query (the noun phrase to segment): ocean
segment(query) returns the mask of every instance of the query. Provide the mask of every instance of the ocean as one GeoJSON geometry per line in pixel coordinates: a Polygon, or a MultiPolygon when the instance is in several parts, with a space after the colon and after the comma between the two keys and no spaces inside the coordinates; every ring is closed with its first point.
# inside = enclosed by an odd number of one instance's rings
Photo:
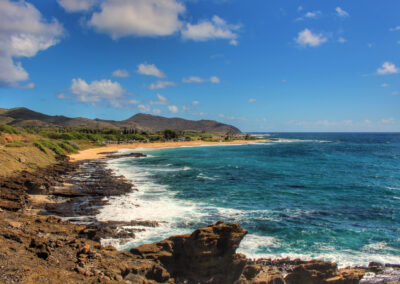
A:
{"type": "MultiPolygon", "coordinates": [[[[110,168],[132,180],[138,190],[125,196],[112,197],[96,218],[100,220],[157,220],[161,226],[136,233],[136,238],[117,246],[121,249],[128,249],[143,244],[161,240],[173,235],[187,233],[220,220],[227,222],[236,222],[249,231],[238,250],[251,258],[269,257],[276,258],[286,257],[307,259],[316,258],[337,262],[339,266],[356,265],[365,265],[370,261],[400,264],[400,134],[344,133],[273,133],[268,136],[274,141],[235,146],[188,147],[169,149],[138,149],[137,151],[147,154],[146,158],[127,158],[108,161],[110,168]]],[[[108,242],[118,244],[113,240],[104,240],[108,242]]]]}

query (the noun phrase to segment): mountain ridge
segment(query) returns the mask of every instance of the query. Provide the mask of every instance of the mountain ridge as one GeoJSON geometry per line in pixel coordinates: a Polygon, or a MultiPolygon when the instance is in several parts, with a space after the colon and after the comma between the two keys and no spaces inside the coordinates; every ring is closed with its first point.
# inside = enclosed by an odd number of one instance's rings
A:
{"type": "Polygon", "coordinates": [[[204,132],[225,133],[230,133],[237,134],[242,132],[239,129],[231,125],[212,120],[190,120],[176,117],[170,118],[148,114],[138,113],[124,120],[118,121],[112,120],[92,119],[81,117],[72,118],[60,115],[53,116],[34,111],[24,107],[8,109],[0,108],[0,123],[2,123],[18,127],[34,127],[38,128],[55,127],[84,128],[97,128],[102,129],[106,128],[115,129],[122,129],[127,128],[148,131],[162,131],[166,129],[170,129],[182,131],[204,132]]]}

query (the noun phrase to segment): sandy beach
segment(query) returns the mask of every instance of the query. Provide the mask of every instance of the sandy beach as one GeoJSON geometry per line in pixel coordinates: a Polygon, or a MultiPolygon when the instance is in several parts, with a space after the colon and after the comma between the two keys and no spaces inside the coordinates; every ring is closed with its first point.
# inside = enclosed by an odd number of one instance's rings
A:
{"type": "Polygon", "coordinates": [[[229,142],[212,142],[196,141],[174,142],[165,142],[143,143],[121,144],[116,144],[106,145],[105,147],[93,148],[81,151],[79,153],[70,155],[71,161],[77,161],[103,158],[107,156],[106,152],[113,152],[118,151],[124,149],[149,148],[172,148],[183,147],[206,146],[229,145],[243,145],[252,144],[265,141],[266,140],[258,140],[254,141],[248,140],[237,140],[229,142]]]}

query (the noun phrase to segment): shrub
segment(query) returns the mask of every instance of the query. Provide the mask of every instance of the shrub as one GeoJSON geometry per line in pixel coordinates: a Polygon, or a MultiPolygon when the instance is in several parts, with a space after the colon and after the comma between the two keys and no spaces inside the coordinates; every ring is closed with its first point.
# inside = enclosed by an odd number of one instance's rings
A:
{"type": "Polygon", "coordinates": [[[41,143],[37,141],[36,141],[32,143],[34,144],[33,145],[41,151],[46,154],[47,154],[47,152],[41,143]]]}
{"type": "Polygon", "coordinates": [[[76,153],[77,151],[76,149],[67,142],[59,142],[58,145],[67,152],[70,153],[76,153]]]}
{"type": "Polygon", "coordinates": [[[51,141],[42,139],[43,140],[39,140],[42,145],[51,150],[56,154],[61,156],[65,156],[66,155],[64,151],[62,150],[60,146],[56,144],[51,141]]]}
{"type": "Polygon", "coordinates": [[[0,132],[2,132],[12,134],[17,134],[21,132],[14,127],[4,124],[0,124],[0,132]]]}

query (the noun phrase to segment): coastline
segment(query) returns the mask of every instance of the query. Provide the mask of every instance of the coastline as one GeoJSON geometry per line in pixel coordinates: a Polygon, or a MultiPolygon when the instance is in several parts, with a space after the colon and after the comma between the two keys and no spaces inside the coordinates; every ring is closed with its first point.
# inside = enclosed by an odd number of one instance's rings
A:
{"type": "Polygon", "coordinates": [[[161,148],[159,149],[168,148],[190,147],[211,146],[236,145],[247,145],[262,142],[269,141],[265,139],[260,140],[238,140],[226,142],[206,142],[202,141],[168,142],[139,143],[125,144],[116,144],[106,145],[105,147],[93,148],[81,151],[78,153],[69,155],[71,161],[74,162],[85,160],[98,159],[105,158],[111,152],[116,152],[120,150],[126,149],[130,149],[132,150],[140,148],[161,148]]]}
{"type": "MultiPolygon", "coordinates": [[[[155,220],[122,222],[86,220],[90,224],[74,224],[69,221],[82,222],[78,215],[68,221],[49,216],[39,216],[38,211],[53,209],[49,214],[64,217],[69,214],[89,214],[96,215],[96,208],[103,206],[102,197],[123,195],[133,191],[135,186],[123,177],[117,176],[110,170],[106,170],[104,162],[98,158],[106,158],[112,151],[124,149],[148,148],[169,148],[189,146],[240,145],[252,143],[234,143],[159,143],[156,147],[155,143],[126,145],[116,145],[95,149],[93,159],[87,159],[87,154],[72,162],[64,161],[48,170],[37,173],[37,184],[28,186],[37,190],[31,193],[22,180],[19,192],[28,198],[20,198],[25,202],[20,209],[14,207],[19,213],[4,212],[0,224],[3,231],[0,235],[0,240],[3,244],[0,254],[7,255],[14,254],[7,247],[18,248],[19,258],[27,253],[33,255],[21,269],[30,270],[30,265],[40,267],[41,274],[51,279],[53,273],[83,283],[101,282],[108,283],[144,283],[149,280],[153,283],[181,283],[186,279],[204,282],[215,279],[209,283],[233,283],[233,279],[239,283],[291,283],[359,283],[364,275],[373,273],[371,282],[364,281],[361,283],[371,283],[379,277],[385,277],[389,273],[395,272],[394,279],[400,275],[400,268],[396,265],[372,263],[367,267],[339,268],[336,263],[321,260],[279,259],[248,259],[245,255],[235,253],[247,231],[236,225],[217,223],[208,227],[199,229],[190,235],[174,236],[162,241],[141,246],[128,251],[118,251],[110,246],[101,245],[100,240],[108,237],[122,239],[135,237],[134,224],[149,228],[159,226],[155,220]],[[71,202],[63,202],[65,211],[59,210],[60,202],[53,198],[69,198],[71,202]],[[81,185],[93,183],[100,189],[86,188],[83,195],[81,185]],[[76,179],[77,173],[82,178],[72,187],[70,178],[76,179]],[[114,192],[113,188],[126,186],[125,190],[114,192]],[[224,243],[223,250],[212,243],[224,243]],[[223,267],[229,267],[241,273],[232,275],[232,270],[223,267]],[[86,204],[82,207],[77,205],[83,204],[81,198],[85,199],[86,204]],[[183,255],[185,257],[178,261],[175,257],[183,255]],[[64,258],[66,252],[73,257],[64,258]],[[40,180],[43,174],[47,175],[44,180],[40,180]],[[43,191],[44,181],[47,189],[43,191]],[[27,230],[32,233],[25,234],[27,230]],[[40,238],[35,237],[36,233],[40,238]]],[[[11,265],[7,262],[0,264],[12,271],[17,267],[16,263],[11,265]]],[[[11,279],[13,273],[6,271],[4,279],[11,279]]],[[[21,278],[21,282],[30,279],[34,282],[41,278],[21,278]]],[[[124,154],[116,158],[123,158],[131,154],[124,154]]],[[[25,272],[21,271],[21,276],[28,277],[25,272]]]]}

